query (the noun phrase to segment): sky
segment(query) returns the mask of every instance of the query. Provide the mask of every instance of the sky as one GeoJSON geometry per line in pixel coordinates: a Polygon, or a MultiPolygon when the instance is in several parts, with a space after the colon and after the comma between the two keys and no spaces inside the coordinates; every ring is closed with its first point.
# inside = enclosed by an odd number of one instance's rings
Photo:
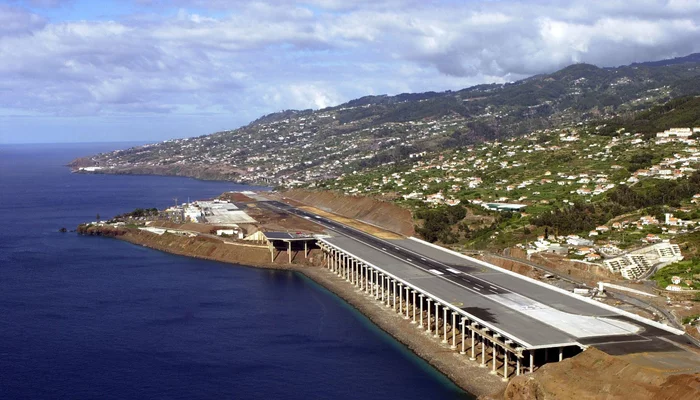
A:
{"type": "Polygon", "coordinates": [[[700,0],[531,0],[308,0],[304,1],[186,0],[0,0],[0,143],[152,141],[194,136],[237,128],[265,114],[286,109],[315,109],[336,105],[365,95],[454,90],[482,83],[513,81],[580,62],[611,66],[683,56],[700,51],[700,0]]]}

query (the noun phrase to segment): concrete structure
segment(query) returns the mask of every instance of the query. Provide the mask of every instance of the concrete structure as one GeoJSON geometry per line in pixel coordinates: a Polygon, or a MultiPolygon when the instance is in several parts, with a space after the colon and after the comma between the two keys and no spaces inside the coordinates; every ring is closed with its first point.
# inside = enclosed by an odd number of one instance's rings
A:
{"type": "MultiPolygon", "coordinates": [[[[288,262],[291,263],[292,261],[293,243],[303,243],[304,258],[307,258],[309,253],[310,245],[316,243],[316,238],[313,234],[300,233],[278,232],[261,232],[265,239],[270,250],[271,258],[271,262],[274,262],[276,257],[275,250],[281,245],[287,251],[288,257],[288,262]]],[[[278,254],[283,250],[278,250],[278,254]]],[[[296,249],[295,251],[300,251],[300,249],[296,249]]]]}
{"type": "Polygon", "coordinates": [[[616,273],[620,273],[624,278],[632,280],[637,279],[643,276],[655,265],[661,263],[677,262],[683,260],[680,248],[677,244],[672,244],[667,242],[663,242],[642,248],[617,257],[602,261],[610,271],[616,273]]]}
{"type": "Polygon", "coordinates": [[[647,349],[676,348],[672,341],[683,341],[683,332],[598,302],[416,239],[402,240],[381,239],[336,222],[277,202],[275,207],[302,217],[308,217],[330,230],[331,236],[319,237],[317,245],[321,248],[324,267],[366,293],[368,298],[394,311],[425,334],[435,338],[448,349],[469,356],[470,361],[479,359],[481,366],[506,379],[527,371],[531,372],[541,365],[575,355],[591,344],[607,351],[623,353],[647,349]]]}

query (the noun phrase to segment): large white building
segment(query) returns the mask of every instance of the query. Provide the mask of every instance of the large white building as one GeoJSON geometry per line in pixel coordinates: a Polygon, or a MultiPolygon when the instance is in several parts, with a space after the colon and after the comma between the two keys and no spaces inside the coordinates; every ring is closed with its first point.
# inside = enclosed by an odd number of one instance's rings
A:
{"type": "Polygon", "coordinates": [[[677,244],[672,244],[667,242],[663,242],[642,248],[628,253],[621,256],[602,261],[612,272],[621,274],[624,278],[633,280],[638,279],[646,273],[655,265],[661,263],[667,263],[681,261],[683,258],[680,248],[677,244]]]}

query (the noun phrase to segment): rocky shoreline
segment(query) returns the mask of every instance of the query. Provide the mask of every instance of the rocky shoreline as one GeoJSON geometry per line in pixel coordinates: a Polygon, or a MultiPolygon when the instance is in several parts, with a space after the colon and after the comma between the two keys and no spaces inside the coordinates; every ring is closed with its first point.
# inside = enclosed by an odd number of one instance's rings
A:
{"type": "MultiPolygon", "coordinates": [[[[376,325],[393,337],[446,376],[460,388],[477,397],[487,396],[505,389],[506,385],[500,378],[490,374],[484,369],[440,343],[381,304],[368,298],[365,294],[327,270],[319,267],[320,254],[312,252],[309,260],[293,264],[270,262],[270,253],[266,246],[239,245],[187,237],[169,234],[159,235],[131,229],[122,229],[118,235],[111,230],[103,233],[93,230],[92,235],[109,236],[134,244],[178,255],[247,266],[257,268],[294,271],[302,274],[347,302],[376,325]]],[[[287,257],[277,257],[283,260],[287,257]]]]}

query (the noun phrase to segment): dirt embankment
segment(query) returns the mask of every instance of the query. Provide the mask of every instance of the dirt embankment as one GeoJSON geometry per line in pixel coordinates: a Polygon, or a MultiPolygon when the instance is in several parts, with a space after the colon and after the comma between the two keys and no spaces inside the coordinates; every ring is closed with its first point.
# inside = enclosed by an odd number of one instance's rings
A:
{"type": "Polygon", "coordinates": [[[407,236],[415,235],[413,218],[410,211],[395,204],[367,197],[357,196],[350,196],[328,191],[313,191],[294,189],[283,193],[283,196],[311,206],[349,218],[356,219],[407,236]]]}
{"type": "MultiPolygon", "coordinates": [[[[145,231],[129,229],[117,238],[128,242],[171,253],[185,256],[237,264],[251,265],[264,268],[284,269],[291,267],[287,264],[288,258],[286,254],[278,254],[272,263],[270,252],[267,246],[244,243],[227,244],[218,239],[199,236],[191,237],[168,234],[159,235],[145,231]]],[[[311,264],[317,256],[315,249],[310,255],[309,259],[305,260],[302,252],[293,253],[293,262],[300,264],[311,264]]]]}
{"type": "Polygon", "coordinates": [[[577,356],[558,363],[547,364],[531,375],[524,375],[512,379],[504,390],[495,395],[480,398],[486,400],[544,400],[548,399],[567,400],[592,400],[596,399],[619,400],[633,399],[638,400],[694,400],[700,398],[700,373],[671,374],[659,369],[636,364],[620,357],[611,356],[594,348],[590,348],[577,356]]]}

